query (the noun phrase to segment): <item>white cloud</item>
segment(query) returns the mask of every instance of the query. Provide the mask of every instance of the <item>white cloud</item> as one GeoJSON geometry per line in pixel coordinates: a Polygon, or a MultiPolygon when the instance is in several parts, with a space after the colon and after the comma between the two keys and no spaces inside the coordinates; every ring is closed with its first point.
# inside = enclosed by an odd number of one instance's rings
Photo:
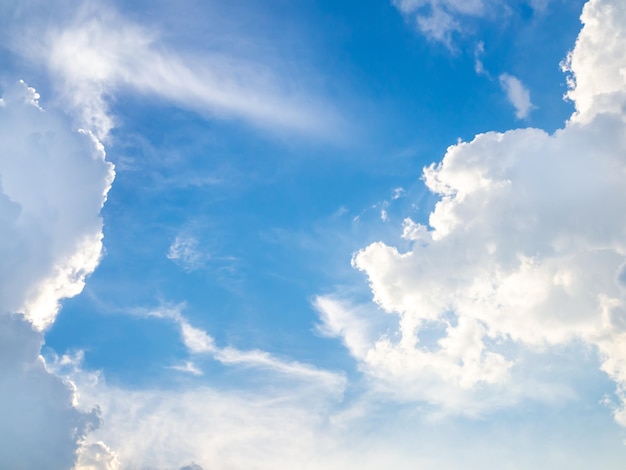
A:
{"type": "Polygon", "coordinates": [[[3,222],[0,228],[0,312],[22,312],[39,328],[44,328],[54,320],[60,299],[73,296],[82,290],[85,278],[98,264],[102,247],[102,221],[99,214],[114,175],[112,165],[105,161],[102,147],[92,136],[70,131],[67,119],[58,112],[40,109],[36,103],[37,92],[21,83],[6,91],[4,96],[5,106],[0,108],[0,218],[3,222]]]}
{"type": "Polygon", "coordinates": [[[395,200],[399,199],[403,197],[404,197],[406,192],[404,188],[400,187],[398,187],[393,190],[393,194],[392,199],[395,200]]]}
{"type": "Polygon", "coordinates": [[[451,45],[452,33],[462,31],[461,22],[469,18],[480,18],[490,15],[501,6],[501,2],[497,0],[393,0],[393,4],[405,15],[413,19],[422,33],[435,40],[451,45]]]}
{"type": "MultiPolygon", "coordinates": [[[[405,219],[403,237],[415,243],[405,253],[378,241],[354,255],[353,266],[367,274],[376,304],[398,320],[395,330],[382,330],[367,346],[362,332],[367,321],[322,305],[324,326],[340,335],[361,366],[380,388],[402,400],[427,401],[457,412],[478,411],[508,404],[534,393],[537,377],[520,376],[520,360],[524,352],[581,342],[597,349],[601,368],[617,383],[615,419],[626,426],[625,396],[626,380],[626,291],[619,282],[626,257],[626,206],[625,113],[626,79],[621,71],[626,68],[626,4],[620,1],[591,0],[583,13],[584,26],[568,63],[576,86],[567,96],[575,100],[577,111],[567,126],[551,135],[535,128],[480,134],[473,141],[450,146],[442,162],[424,169],[425,185],[440,198],[430,216],[428,228],[405,219]]],[[[544,398],[567,392],[556,384],[539,394],[544,398]]],[[[529,101],[522,96],[516,105],[528,110],[529,101]]]]}
{"type": "MultiPolygon", "coordinates": [[[[502,432],[501,424],[491,426],[485,422],[478,433],[474,427],[458,422],[450,423],[443,420],[424,420],[422,412],[411,406],[390,410],[380,406],[380,396],[371,397],[369,402],[346,403],[332,390],[315,383],[282,383],[256,378],[254,391],[246,392],[239,389],[217,389],[204,386],[184,389],[172,388],[157,390],[126,390],[107,384],[100,374],[95,376],[77,370],[73,377],[81,391],[81,406],[89,407],[98,402],[102,409],[103,423],[86,444],[106,442],[115,451],[122,468],[178,469],[194,464],[206,469],[216,468],[233,470],[266,469],[342,470],[348,468],[371,470],[383,468],[406,470],[436,468],[444,470],[466,468],[471,470],[505,468],[514,460],[518,468],[559,468],[598,467],[609,470],[619,470],[623,454],[621,443],[607,445],[610,429],[595,416],[588,416],[587,424],[595,430],[580,447],[580,429],[574,429],[564,417],[563,428],[553,428],[554,420],[532,418],[529,422],[507,427],[507,432],[502,432]],[[574,453],[561,449],[577,449],[574,453]]],[[[98,448],[108,460],[113,455],[98,448]]]]}
{"type": "Polygon", "coordinates": [[[296,401],[304,396],[295,390],[290,390],[291,396],[265,396],[260,392],[247,396],[236,393],[222,393],[206,388],[183,391],[140,391],[134,392],[107,387],[96,397],[102,404],[103,414],[108,418],[96,436],[114,447],[125,468],[180,468],[194,461],[203,468],[257,469],[294,468],[316,468],[320,461],[333,461],[332,457],[326,457],[319,447],[323,446],[329,452],[333,452],[331,439],[318,432],[324,428],[320,422],[327,406],[324,401],[307,398],[308,410],[296,401]]]}
{"type": "Polygon", "coordinates": [[[182,234],[177,236],[171,245],[167,254],[167,258],[177,263],[184,269],[188,271],[196,270],[202,267],[208,259],[209,256],[201,252],[198,248],[198,243],[197,239],[189,235],[182,234]]]}
{"type": "Polygon", "coordinates": [[[530,112],[535,108],[530,99],[530,92],[519,79],[511,75],[504,73],[499,76],[500,83],[506,94],[509,101],[514,107],[516,111],[515,115],[519,119],[523,119],[527,118],[530,112]]]}
{"type": "Polygon", "coordinates": [[[71,131],[68,120],[63,114],[39,107],[37,92],[22,81],[5,91],[0,112],[0,302],[0,413],[2,417],[0,424],[0,465],[4,468],[33,468],[68,469],[73,465],[76,449],[88,430],[99,424],[95,412],[81,413],[73,407],[74,393],[71,383],[65,383],[49,372],[45,362],[39,353],[43,342],[41,331],[54,322],[61,299],[77,295],[82,289],[86,278],[99,262],[102,246],[102,222],[99,213],[113,178],[113,167],[105,161],[102,147],[90,134],[71,131]]]}
{"type": "Polygon", "coordinates": [[[604,112],[623,113],[626,105],[626,75],[623,70],[626,59],[625,36],[626,6],[623,2],[591,1],[584,5],[581,20],[585,25],[577,39],[575,48],[563,65],[564,69],[572,73],[570,87],[566,96],[574,102],[577,112],[571,117],[574,122],[587,123],[597,115],[604,112]]]}
{"type": "Polygon", "coordinates": [[[80,412],[73,407],[74,393],[71,386],[49,372],[43,359],[39,354],[43,341],[41,332],[36,331],[19,315],[1,314],[0,319],[0,403],[0,467],[10,469],[28,468],[33,469],[44,468],[54,470],[66,470],[73,465],[78,443],[90,429],[98,425],[98,418],[94,411],[80,412]]]}
{"type": "MultiPolygon", "coordinates": [[[[14,33],[9,45],[13,50],[38,64],[46,64],[66,103],[78,116],[80,125],[91,130],[102,140],[115,123],[108,106],[110,96],[127,90],[168,100],[178,105],[213,116],[242,119],[260,127],[295,131],[307,134],[331,135],[340,124],[337,114],[318,97],[311,96],[303,89],[304,77],[293,77],[293,64],[283,66],[290,71],[281,70],[280,61],[273,57],[258,57],[258,50],[245,53],[235,47],[237,43],[255,43],[243,28],[237,29],[238,39],[225,42],[216,37],[207,37],[205,46],[192,48],[168,43],[166,34],[160,34],[158,25],[143,26],[132,21],[106,4],[83,2],[78,6],[56,2],[59,11],[49,13],[58,18],[58,23],[52,27],[44,22],[36,23],[38,16],[32,14],[39,2],[29,2],[31,10],[5,4],[5,17],[15,19],[8,26],[14,33]],[[267,65],[273,61],[276,68],[267,65]]],[[[39,5],[44,11],[49,6],[39,5]]],[[[214,21],[216,15],[207,15],[214,21]]],[[[223,25],[213,25],[216,30],[223,25]]]]}

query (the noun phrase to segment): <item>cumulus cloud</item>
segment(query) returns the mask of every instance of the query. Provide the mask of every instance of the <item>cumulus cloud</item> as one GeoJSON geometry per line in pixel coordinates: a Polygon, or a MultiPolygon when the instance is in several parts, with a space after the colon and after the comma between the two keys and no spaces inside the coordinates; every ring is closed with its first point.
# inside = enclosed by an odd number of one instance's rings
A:
{"type": "Polygon", "coordinates": [[[584,26],[566,65],[572,75],[569,97],[576,102],[576,112],[566,126],[551,135],[537,129],[520,129],[502,133],[490,132],[450,147],[441,162],[424,169],[423,178],[428,189],[439,197],[427,227],[406,219],[403,236],[413,244],[406,252],[378,241],[355,254],[352,264],[367,275],[376,304],[398,321],[394,331],[381,331],[373,341],[363,334],[365,319],[352,320],[349,305],[340,305],[326,297],[316,301],[326,328],[342,338],[363,369],[383,388],[405,400],[423,400],[462,412],[478,403],[489,406],[510,403],[528,393],[520,388],[518,368],[521,350],[538,351],[579,341],[597,350],[601,367],[617,384],[616,420],[626,426],[625,396],[626,378],[626,292],[620,284],[626,253],[626,202],[625,75],[621,72],[626,66],[626,4],[615,0],[590,0],[582,15],[584,26]]]}
{"type": "Polygon", "coordinates": [[[80,356],[61,359],[66,367],[57,369],[57,374],[68,373],[81,391],[77,403],[80,409],[90,409],[96,404],[102,411],[102,425],[88,436],[80,450],[77,470],[105,470],[123,468],[230,468],[234,469],[255,468],[321,468],[324,462],[336,462],[337,458],[326,453],[336,453],[334,440],[328,433],[327,420],[328,414],[341,398],[334,386],[313,377],[305,382],[297,380],[280,382],[260,376],[255,379],[255,390],[249,393],[235,388],[222,390],[201,386],[183,389],[153,390],[130,390],[108,385],[101,373],[85,372],[80,369],[80,356]],[[90,467],[90,462],[99,462],[90,467]]]}
{"type": "Polygon", "coordinates": [[[202,370],[197,367],[194,363],[190,361],[186,361],[185,363],[177,365],[172,366],[171,368],[180,372],[187,373],[195,376],[199,376],[203,375],[202,370]]]}
{"type": "Polygon", "coordinates": [[[529,114],[534,107],[530,99],[530,92],[517,77],[504,73],[499,76],[500,83],[506,94],[508,100],[515,107],[515,116],[519,119],[523,119],[527,118],[529,114]]]}
{"type": "Polygon", "coordinates": [[[614,113],[623,114],[626,104],[626,75],[623,71],[623,65],[626,61],[626,51],[623,46],[626,39],[626,32],[623,26],[626,18],[626,6],[621,2],[591,1],[584,5],[581,20],[585,26],[577,38],[575,47],[563,65],[564,70],[570,72],[570,88],[566,95],[575,105],[576,111],[572,117],[574,122],[587,123],[601,113],[614,113]]]}
{"type": "Polygon", "coordinates": [[[78,443],[84,438],[86,433],[99,424],[95,411],[80,412],[73,407],[74,391],[71,386],[49,372],[39,352],[43,342],[43,335],[34,329],[21,315],[1,314],[0,319],[0,410],[0,465],[4,468],[44,468],[54,470],[67,470],[73,466],[78,443]]]}
{"type": "Polygon", "coordinates": [[[2,418],[0,428],[1,466],[8,468],[34,468],[67,469],[73,466],[77,448],[87,432],[99,423],[95,411],[78,412],[72,404],[75,397],[72,385],[51,374],[39,353],[43,342],[42,331],[54,321],[61,299],[73,296],[82,290],[86,278],[99,262],[102,246],[102,222],[99,213],[113,178],[113,167],[105,161],[102,146],[91,134],[71,131],[68,120],[63,114],[40,108],[36,90],[21,82],[5,90],[0,111],[0,352],[1,361],[0,402],[2,418]]]}
{"type": "MultiPolygon", "coordinates": [[[[507,428],[506,434],[499,426],[482,425],[480,433],[463,423],[427,420],[412,405],[391,412],[378,406],[379,401],[345,403],[331,390],[309,383],[284,383],[279,386],[271,379],[256,378],[254,391],[203,386],[154,390],[123,389],[106,383],[102,376],[77,370],[72,376],[80,391],[80,406],[89,407],[98,402],[102,409],[103,422],[84,445],[106,441],[115,452],[122,468],[177,469],[195,465],[207,469],[321,469],[340,470],[351,468],[371,470],[385,468],[404,470],[419,468],[458,469],[506,468],[513,460],[521,468],[598,467],[617,470],[622,460],[621,442],[607,447],[609,430],[600,424],[578,452],[560,452],[575,446],[581,432],[567,423],[555,433],[552,420],[540,420],[507,428]]],[[[89,470],[109,470],[104,466],[89,470]]],[[[590,427],[599,424],[591,418],[590,427]]]]}
{"type": "Polygon", "coordinates": [[[477,75],[490,76],[488,71],[486,70],[483,62],[482,57],[485,51],[484,41],[480,41],[476,46],[474,52],[474,69],[477,75]]]}
{"type": "Polygon", "coordinates": [[[72,470],[118,470],[121,468],[121,464],[115,452],[114,452],[104,443],[100,441],[87,444],[85,443],[78,448],[76,455],[76,460],[75,464],[72,468],[72,470]]]}
{"type": "Polygon", "coordinates": [[[183,391],[140,391],[136,392],[107,388],[106,393],[98,398],[108,419],[96,435],[112,445],[127,468],[181,468],[193,461],[205,468],[314,468],[324,454],[318,450],[322,440],[327,450],[332,450],[331,440],[316,432],[324,427],[320,422],[326,405],[316,400],[306,399],[310,407],[308,411],[296,402],[304,396],[291,389],[292,398],[285,396],[264,396],[259,392],[247,397],[234,392],[222,393],[206,388],[183,391]]]}
{"type": "Polygon", "coordinates": [[[66,117],[54,111],[38,108],[36,91],[21,83],[5,91],[4,98],[5,105],[0,108],[0,218],[3,222],[0,228],[0,312],[22,312],[38,328],[45,328],[53,321],[58,310],[60,299],[73,296],[82,290],[85,278],[97,266],[102,248],[102,221],[99,214],[114,175],[112,165],[105,161],[103,148],[91,135],[72,131],[66,117]]]}

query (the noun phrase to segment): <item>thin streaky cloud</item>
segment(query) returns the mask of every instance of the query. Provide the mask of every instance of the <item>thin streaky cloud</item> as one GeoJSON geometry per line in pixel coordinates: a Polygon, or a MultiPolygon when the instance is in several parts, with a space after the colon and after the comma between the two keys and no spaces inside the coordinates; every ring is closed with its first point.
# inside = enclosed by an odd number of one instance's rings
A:
{"type": "Polygon", "coordinates": [[[92,131],[102,140],[117,123],[109,105],[110,97],[128,90],[146,96],[168,101],[214,118],[241,119],[255,126],[269,130],[293,132],[325,138],[337,138],[337,130],[343,126],[341,117],[331,104],[302,85],[306,76],[298,77],[267,65],[269,59],[245,57],[234,51],[207,46],[200,50],[180,49],[166,41],[153,24],[150,28],[134,22],[112,7],[94,2],[85,2],[78,8],[68,8],[62,26],[35,28],[28,24],[29,15],[20,18],[22,30],[31,34],[11,44],[14,50],[33,62],[45,63],[53,80],[63,94],[65,101],[78,117],[80,125],[92,131]]]}

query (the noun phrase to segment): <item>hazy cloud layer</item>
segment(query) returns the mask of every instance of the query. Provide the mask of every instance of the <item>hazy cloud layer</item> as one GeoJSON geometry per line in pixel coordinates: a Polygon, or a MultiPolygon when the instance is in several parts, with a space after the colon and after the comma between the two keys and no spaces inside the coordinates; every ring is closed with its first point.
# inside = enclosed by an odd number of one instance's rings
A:
{"type": "Polygon", "coordinates": [[[518,78],[514,76],[505,73],[499,76],[500,83],[505,92],[508,99],[515,109],[515,114],[518,119],[523,119],[527,118],[534,107],[530,98],[530,92],[518,78]]]}
{"type": "Polygon", "coordinates": [[[586,123],[601,113],[611,113],[624,114],[626,103],[626,75],[623,71],[626,60],[626,49],[623,45],[626,41],[626,30],[624,26],[626,19],[626,4],[618,1],[591,1],[584,5],[581,19],[585,25],[577,39],[575,48],[563,65],[564,70],[571,72],[570,89],[566,96],[573,101],[577,112],[571,117],[574,122],[586,123]]]}
{"type": "MultiPolygon", "coordinates": [[[[219,36],[233,31],[222,32],[219,28],[230,25],[228,21],[215,25],[216,36],[203,38],[209,43],[191,47],[169,42],[157,24],[146,25],[138,24],[107,4],[86,0],[76,5],[61,1],[55,3],[56,9],[47,13],[57,21],[51,24],[41,20],[40,10],[47,11],[50,6],[38,1],[29,1],[23,5],[10,3],[0,8],[11,21],[5,27],[14,33],[8,42],[9,47],[18,54],[37,64],[45,64],[65,103],[77,115],[80,125],[92,131],[102,140],[114,126],[115,117],[110,114],[109,101],[117,94],[130,91],[167,100],[188,109],[223,118],[239,118],[260,127],[326,137],[333,136],[341,124],[337,112],[319,96],[305,88],[308,78],[305,73],[294,72],[294,64],[282,64],[278,57],[252,48],[254,38],[243,39],[250,31],[238,31],[239,38],[231,43],[221,41],[219,36]],[[248,43],[251,50],[244,51],[239,45],[248,43]]],[[[219,22],[219,18],[208,9],[204,22],[219,22]]]]}
{"type": "Polygon", "coordinates": [[[94,411],[80,412],[73,407],[74,391],[58,377],[50,373],[39,353],[44,338],[20,315],[2,314],[0,318],[0,411],[0,467],[9,469],[34,469],[67,470],[73,466],[78,442],[82,440],[86,433],[98,425],[98,418],[94,411]]]}

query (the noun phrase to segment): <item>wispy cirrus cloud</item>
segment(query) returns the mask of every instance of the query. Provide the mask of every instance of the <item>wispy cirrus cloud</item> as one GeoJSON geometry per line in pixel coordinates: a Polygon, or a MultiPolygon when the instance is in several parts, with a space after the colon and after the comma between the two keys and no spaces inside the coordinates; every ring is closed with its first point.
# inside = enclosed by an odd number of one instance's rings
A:
{"type": "Polygon", "coordinates": [[[180,331],[181,338],[189,353],[195,356],[207,355],[226,366],[236,366],[263,370],[280,374],[286,377],[312,382],[334,391],[341,395],[346,385],[346,378],[343,373],[338,373],[324,370],[309,364],[305,364],[297,361],[283,359],[264,351],[256,349],[250,350],[242,350],[231,346],[219,347],[208,333],[200,328],[192,325],[182,313],[185,304],[171,306],[164,305],[157,309],[139,312],[138,314],[171,320],[175,322],[180,331]]]}
{"type": "Polygon", "coordinates": [[[0,316],[0,373],[2,377],[0,384],[0,412],[4,418],[0,422],[0,433],[4,437],[0,442],[1,465],[6,468],[46,468],[62,470],[73,467],[76,451],[82,439],[99,424],[97,408],[90,407],[80,411],[74,407],[75,388],[51,372],[39,353],[45,339],[40,331],[36,331],[22,315],[2,312],[0,316]]]}
{"type": "MultiPolygon", "coordinates": [[[[79,118],[80,125],[92,131],[102,140],[115,124],[115,118],[110,111],[109,101],[118,94],[128,91],[165,100],[211,117],[242,120],[259,127],[328,137],[342,124],[338,112],[313,91],[306,88],[304,78],[293,73],[293,64],[282,67],[276,58],[258,57],[258,51],[243,52],[237,48],[230,48],[216,38],[207,38],[208,44],[186,47],[169,42],[156,24],[146,25],[138,24],[110,6],[94,2],[82,2],[78,7],[60,2],[59,6],[67,16],[54,25],[31,22],[28,8],[8,4],[5,15],[14,19],[11,30],[20,29],[9,45],[14,51],[32,61],[45,64],[52,79],[63,94],[65,102],[79,118]]],[[[219,21],[208,12],[206,21],[219,21]]],[[[237,34],[244,37],[248,32],[240,29],[237,34]]],[[[31,10],[36,8],[37,2],[29,2],[31,10]]]]}

